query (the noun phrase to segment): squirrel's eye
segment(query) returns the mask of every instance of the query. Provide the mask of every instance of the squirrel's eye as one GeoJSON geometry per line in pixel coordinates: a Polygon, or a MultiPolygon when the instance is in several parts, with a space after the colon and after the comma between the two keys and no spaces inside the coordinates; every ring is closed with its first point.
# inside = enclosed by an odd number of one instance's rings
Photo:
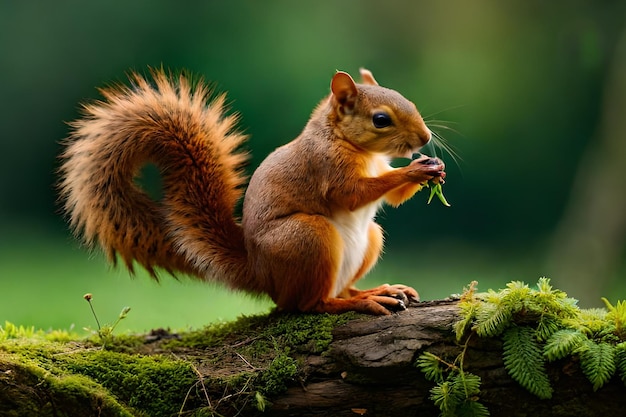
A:
{"type": "Polygon", "coordinates": [[[378,112],[373,115],[372,119],[373,125],[377,128],[382,128],[390,126],[392,123],[391,117],[386,113],[382,112],[378,112]]]}

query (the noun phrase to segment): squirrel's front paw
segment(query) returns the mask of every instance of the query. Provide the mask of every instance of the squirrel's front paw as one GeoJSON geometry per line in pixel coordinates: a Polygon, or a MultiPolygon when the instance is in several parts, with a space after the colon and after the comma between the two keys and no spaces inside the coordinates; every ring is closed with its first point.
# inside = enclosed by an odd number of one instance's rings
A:
{"type": "Polygon", "coordinates": [[[445,178],[445,165],[442,159],[429,157],[425,155],[421,155],[420,157],[412,161],[407,167],[407,173],[412,182],[422,182],[438,178],[442,179],[445,178]]]}

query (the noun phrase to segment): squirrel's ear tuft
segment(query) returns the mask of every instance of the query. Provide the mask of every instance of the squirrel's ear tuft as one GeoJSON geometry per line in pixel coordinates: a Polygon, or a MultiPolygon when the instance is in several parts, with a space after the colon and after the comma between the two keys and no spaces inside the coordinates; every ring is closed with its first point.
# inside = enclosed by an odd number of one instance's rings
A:
{"type": "Polygon", "coordinates": [[[343,114],[351,114],[354,110],[357,97],[357,88],[355,83],[351,76],[347,72],[338,71],[334,76],[331,82],[332,97],[337,105],[339,111],[343,114]]]}
{"type": "Polygon", "coordinates": [[[363,85],[364,84],[375,85],[379,85],[377,81],[375,79],[371,71],[368,70],[364,68],[360,68],[360,73],[363,85]]]}

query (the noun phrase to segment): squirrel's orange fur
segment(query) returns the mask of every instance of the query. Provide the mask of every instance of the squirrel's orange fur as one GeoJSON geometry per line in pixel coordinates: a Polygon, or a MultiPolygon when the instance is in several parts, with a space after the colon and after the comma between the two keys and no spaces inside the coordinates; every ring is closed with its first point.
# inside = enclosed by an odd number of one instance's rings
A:
{"type": "Polygon", "coordinates": [[[246,156],[237,149],[246,138],[234,129],[236,117],[224,114],[224,95],[208,102],[209,90],[201,82],[193,88],[183,75],[175,79],[161,71],[153,71],[152,81],[134,73],[130,87],[119,86],[101,90],[105,100],[84,106],[84,117],[72,123],[73,129],[62,157],[60,192],[73,229],[82,235],[87,243],[100,245],[113,262],[118,252],[131,271],[135,260],[156,277],[155,268],[182,272],[203,280],[216,280],[236,289],[269,295],[281,309],[337,313],[352,310],[374,314],[386,314],[418,298],[415,289],[400,285],[386,285],[362,292],[353,286],[376,263],[383,246],[382,229],[372,220],[383,201],[396,206],[412,196],[426,180],[445,175],[442,161],[423,157],[402,168],[391,168],[389,158],[410,155],[429,141],[431,134],[414,105],[397,92],[379,86],[369,71],[361,70],[363,84],[356,84],[347,73],[337,72],[331,81],[331,94],[318,105],[299,137],[271,153],[253,174],[245,194],[241,224],[236,221],[233,211],[246,183],[240,167],[246,156]],[[160,169],[164,194],[162,202],[154,202],[134,181],[144,164],[153,163],[160,169]]]}

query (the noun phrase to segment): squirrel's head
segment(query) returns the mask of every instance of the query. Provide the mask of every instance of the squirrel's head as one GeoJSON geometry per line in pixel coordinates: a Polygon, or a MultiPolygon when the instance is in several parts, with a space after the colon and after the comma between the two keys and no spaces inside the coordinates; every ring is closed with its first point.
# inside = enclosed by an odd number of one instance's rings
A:
{"type": "Polygon", "coordinates": [[[362,84],[355,83],[351,76],[345,72],[337,72],[331,82],[331,94],[329,99],[331,124],[334,128],[337,135],[357,146],[369,151],[383,154],[393,157],[410,157],[431,139],[431,132],[425,124],[415,105],[396,91],[379,86],[371,72],[365,69],[361,69],[362,84]]]}

